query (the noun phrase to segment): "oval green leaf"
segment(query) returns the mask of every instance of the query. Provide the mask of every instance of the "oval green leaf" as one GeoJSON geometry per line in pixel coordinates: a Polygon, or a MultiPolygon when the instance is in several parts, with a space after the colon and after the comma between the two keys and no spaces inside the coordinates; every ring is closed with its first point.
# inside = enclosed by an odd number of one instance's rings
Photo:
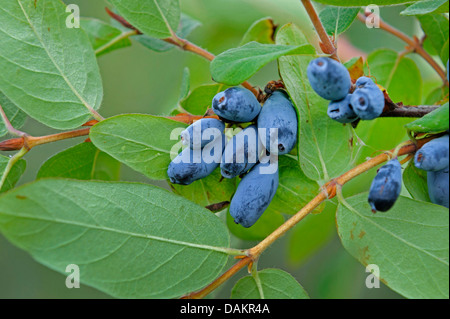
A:
{"type": "Polygon", "coordinates": [[[419,133],[439,133],[445,131],[449,129],[449,104],[448,102],[432,112],[417,120],[406,125],[405,126],[408,130],[413,131],[419,133]]]}
{"type": "Polygon", "coordinates": [[[274,38],[276,27],[272,18],[263,18],[254,22],[247,31],[244,36],[240,44],[241,46],[253,41],[264,44],[274,44],[274,38]]]}
{"type": "MultiPolygon", "coordinates": [[[[15,164],[9,172],[3,185],[0,191],[0,193],[5,192],[13,188],[16,184],[25,171],[26,167],[26,161],[22,159],[15,164]]],[[[4,173],[10,159],[10,158],[0,155],[0,181],[2,178],[4,173]]]]}
{"type": "Polygon", "coordinates": [[[400,14],[409,16],[414,15],[423,15],[437,11],[438,12],[448,12],[449,10],[449,1],[447,0],[422,0],[424,1],[419,1],[413,4],[406,9],[401,12],[400,14]]]}
{"type": "Polygon", "coordinates": [[[173,298],[200,289],[217,277],[226,263],[229,238],[225,225],[217,217],[198,205],[157,187],[142,184],[94,182],[44,179],[11,191],[0,197],[0,231],[12,243],[28,252],[39,262],[63,274],[69,264],[79,265],[81,282],[119,298],[173,298]]]}
{"type": "Polygon", "coordinates": [[[217,82],[229,85],[238,85],[247,80],[268,63],[286,55],[315,55],[315,50],[308,42],[301,45],[281,45],[263,44],[255,42],[250,42],[241,47],[228,50],[217,56],[212,62],[210,68],[213,79],[217,82]]]}
{"type": "Polygon", "coordinates": [[[347,8],[330,6],[326,6],[320,13],[319,16],[327,33],[331,36],[332,35],[338,35],[344,32],[349,28],[356,18],[360,9],[358,8],[347,8]]]}

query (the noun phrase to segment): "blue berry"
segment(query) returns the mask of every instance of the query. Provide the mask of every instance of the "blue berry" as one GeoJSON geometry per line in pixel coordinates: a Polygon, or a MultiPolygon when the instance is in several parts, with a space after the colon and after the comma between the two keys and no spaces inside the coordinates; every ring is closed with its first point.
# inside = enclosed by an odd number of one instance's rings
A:
{"type": "Polygon", "coordinates": [[[222,135],[222,138],[218,138],[204,147],[203,149],[193,150],[188,147],[183,150],[169,165],[167,173],[171,183],[184,185],[188,185],[195,181],[206,177],[209,175],[220,165],[222,153],[225,146],[225,135],[222,135]]]}
{"type": "Polygon", "coordinates": [[[392,208],[400,194],[402,185],[402,172],[401,165],[398,159],[393,159],[383,166],[379,170],[371,185],[368,200],[373,212],[380,211],[385,212],[392,208]]]}
{"type": "Polygon", "coordinates": [[[431,201],[436,204],[449,208],[449,170],[448,165],[445,169],[438,171],[431,171],[427,172],[427,176],[428,190],[431,201]]]}
{"type": "Polygon", "coordinates": [[[283,91],[275,91],[268,99],[265,103],[263,108],[258,118],[258,127],[260,135],[264,133],[261,129],[265,129],[265,137],[264,136],[260,136],[262,142],[264,146],[271,154],[280,155],[287,154],[295,147],[297,140],[298,123],[297,116],[295,109],[286,93],[283,91]]]}
{"type": "Polygon", "coordinates": [[[237,87],[233,87],[217,94],[214,98],[212,104],[213,111],[221,118],[233,122],[238,122],[243,123],[252,121],[257,117],[261,110],[261,106],[260,104],[252,92],[244,88],[237,87]]]}
{"type": "Polygon", "coordinates": [[[355,84],[357,90],[358,89],[359,89],[367,87],[376,86],[376,85],[371,78],[363,76],[358,79],[355,84]]]}
{"type": "Polygon", "coordinates": [[[181,134],[181,139],[183,144],[188,146],[193,150],[200,149],[204,147],[211,142],[222,135],[225,129],[225,125],[222,121],[212,118],[204,118],[195,122],[191,125],[185,130],[181,134]]]}
{"type": "Polygon", "coordinates": [[[444,135],[444,136],[434,139],[427,143],[416,153],[414,161],[416,167],[423,170],[428,171],[439,171],[449,166],[449,135],[444,135]]]}
{"type": "Polygon", "coordinates": [[[234,136],[227,144],[223,153],[221,165],[220,165],[222,176],[230,179],[240,175],[248,171],[259,161],[260,155],[264,148],[259,138],[256,125],[251,125],[234,136]]]}
{"type": "Polygon", "coordinates": [[[239,224],[247,228],[255,224],[267,208],[275,195],[279,182],[278,167],[278,163],[272,163],[273,166],[269,167],[271,162],[259,163],[246,175],[242,179],[231,201],[230,208],[230,214],[234,219],[235,223],[239,224]],[[268,169],[270,172],[264,172],[264,169],[268,169]]]}
{"type": "Polygon", "coordinates": [[[351,87],[351,80],[349,72],[341,63],[329,58],[322,57],[311,61],[307,69],[307,75],[311,86],[318,95],[327,100],[343,100],[347,95],[351,87]]]}
{"type": "Polygon", "coordinates": [[[330,118],[341,123],[351,123],[358,119],[358,117],[354,111],[352,106],[350,102],[353,95],[348,94],[346,98],[342,100],[338,101],[331,101],[329,105],[327,113],[330,118]]]}
{"type": "Polygon", "coordinates": [[[364,120],[372,120],[379,117],[382,113],[384,109],[385,103],[384,95],[382,91],[375,85],[368,85],[368,84],[361,88],[357,88],[352,95],[351,101],[354,111],[358,117],[364,120]]]}

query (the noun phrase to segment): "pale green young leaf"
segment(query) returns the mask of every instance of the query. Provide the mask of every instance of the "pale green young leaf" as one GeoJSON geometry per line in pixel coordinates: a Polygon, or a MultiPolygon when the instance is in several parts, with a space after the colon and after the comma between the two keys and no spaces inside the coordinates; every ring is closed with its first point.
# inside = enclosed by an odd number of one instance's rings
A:
{"type": "Polygon", "coordinates": [[[0,35],[0,68],[1,72],[0,83],[0,90],[10,101],[29,115],[44,124],[57,129],[70,129],[78,127],[85,122],[92,116],[91,112],[99,108],[103,97],[103,89],[99,70],[93,49],[85,32],[80,28],[67,28],[66,21],[68,17],[65,5],[59,0],[42,0],[37,2],[30,0],[4,1],[0,9],[1,30],[0,35]]]}
{"type": "Polygon", "coordinates": [[[436,52],[438,52],[442,59],[442,63],[446,63],[448,59],[448,50],[449,28],[449,21],[447,17],[441,14],[426,14],[428,15],[419,16],[418,18],[420,22],[422,28],[427,37],[426,41],[429,41],[436,52]],[[446,45],[447,42],[447,52],[446,57],[440,54],[444,49],[446,45]]]}
{"type": "Polygon", "coordinates": [[[313,46],[308,43],[304,43],[301,45],[281,45],[263,44],[255,42],[250,42],[241,47],[232,49],[222,53],[213,60],[210,67],[212,77],[216,82],[231,85],[237,85],[247,80],[268,63],[286,55],[302,55],[311,56],[315,54],[313,46]]]}
{"type": "MultiPolygon", "coordinates": [[[[293,56],[279,58],[279,65],[280,73],[292,100],[297,109],[299,118],[299,136],[298,140],[299,160],[301,168],[307,177],[315,181],[324,181],[337,176],[343,172],[351,165],[352,157],[353,141],[351,126],[345,126],[330,119],[327,115],[328,101],[324,100],[315,93],[311,87],[306,73],[307,67],[314,58],[313,56],[293,56]]],[[[292,24],[288,24],[279,30],[276,40],[277,44],[304,45],[308,43],[302,32],[292,24]]]]}
{"type": "Polygon", "coordinates": [[[363,193],[347,199],[351,209],[341,203],[338,208],[337,215],[338,232],[345,249],[365,266],[372,264],[378,266],[380,279],[393,290],[408,298],[448,298],[449,294],[449,212],[447,208],[429,203],[401,197],[397,201],[393,208],[389,212],[373,214],[367,200],[369,194],[363,193]]]}
{"type": "Polygon", "coordinates": [[[111,4],[113,4],[121,16],[122,16],[130,23],[139,30],[150,37],[161,38],[166,38],[171,37],[173,33],[177,30],[180,20],[180,7],[179,0],[143,0],[139,1],[131,0],[110,0],[111,4]]]}
{"type": "MultiPolygon", "coordinates": [[[[171,161],[171,151],[174,146],[179,140],[179,133],[187,126],[185,124],[161,117],[139,114],[127,114],[109,118],[97,124],[91,128],[90,137],[96,147],[121,162],[152,179],[157,180],[163,180],[168,179],[167,172],[168,166],[171,161]],[[171,139],[171,134],[178,129],[178,135],[174,134],[173,139],[171,139]]],[[[181,144],[174,151],[176,154],[181,148],[181,144]]]]}
{"type": "Polygon", "coordinates": [[[55,155],[45,162],[40,169],[37,175],[37,178],[59,177],[82,180],[94,180],[117,181],[120,177],[120,163],[105,153],[96,148],[92,143],[85,142],[67,149],[55,155]]]}
{"type": "Polygon", "coordinates": [[[190,88],[190,72],[189,68],[186,67],[183,71],[182,81],[180,91],[179,101],[180,100],[186,99],[189,94],[190,88]]]}
{"type": "Polygon", "coordinates": [[[89,285],[118,298],[175,298],[204,287],[218,276],[226,263],[228,255],[229,237],[226,227],[221,220],[202,207],[158,187],[142,184],[43,179],[6,193],[0,197],[0,232],[15,245],[30,253],[34,259],[52,269],[64,274],[68,265],[74,264],[80,267],[81,284],[89,285]]]}
{"type": "Polygon", "coordinates": [[[258,284],[253,276],[247,276],[239,280],[233,288],[231,295],[231,299],[309,299],[308,294],[292,275],[280,269],[265,269],[257,272],[259,282],[258,284]]]}

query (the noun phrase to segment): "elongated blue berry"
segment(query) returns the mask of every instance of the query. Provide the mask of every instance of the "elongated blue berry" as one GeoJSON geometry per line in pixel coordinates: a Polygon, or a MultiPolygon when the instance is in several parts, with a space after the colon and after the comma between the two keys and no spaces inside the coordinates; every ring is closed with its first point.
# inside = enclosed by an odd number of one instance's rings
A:
{"type": "Polygon", "coordinates": [[[222,138],[218,138],[204,147],[203,149],[193,150],[188,147],[183,150],[169,165],[167,173],[171,183],[184,185],[188,185],[195,181],[206,177],[212,173],[220,164],[223,150],[225,146],[225,134],[222,138]]]}
{"type": "Polygon", "coordinates": [[[365,85],[364,87],[358,88],[353,92],[351,100],[351,104],[357,116],[363,120],[372,120],[379,117],[382,113],[384,109],[385,103],[384,95],[382,91],[375,85],[365,85]]]}
{"type": "Polygon", "coordinates": [[[251,125],[234,136],[227,144],[223,153],[221,165],[220,165],[222,176],[226,178],[233,178],[246,172],[252,168],[259,160],[261,153],[264,149],[258,135],[257,125],[251,125]]]}
{"type": "Polygon", "coordinates": [[[341,123],[351,123],[358,119],[358,117],[354,111],[352,106],[350,102],[353,95],[349,94],[348,93],[347,97],[342,100],[338,101],[330,101],[327,113],[330,118],[341,123]]]}
{"type": "Polygon", "coordinates": [[[287,94],[283,91],[276,91],[266,101],[260,114],[257,122],[261,140],[265,148],[272,154],[276,154],[281,155],[289,153],[295,146],[297,141],[298,122],[296,112],[287,94]],[[265,129],[265,136],[263,135],[265,129]]]}
{"type": "Polygon", "coordinates": [[[449,208],[449,169],[448,167],[444,169],[439,171],[431,171],[427,172],[428,193],[430,198],[433,203],[449,208]]]}
{"type": "Polygon", "coordinates": [[[248,174],[243,177],[230,204],[230,214],[234,219],[235,223],[239,224],[247,228],[255,224],[267,208],[275,195],[279,184],[278,167],[278,163],[276,162],[272,163],[268,162],[264,164],[262,163],[257,164],[248,174]]]}
{"type": "Polygon", "coordinates": [[[416,153],[414,161],[416,167],[428,171],[441,171],[449,166],[449,135],[444,135],[444,136],[434,139],[427,143],[416,153]]]}
{"type": "Polygon", "coordinates": [[[397,159],[392,159],[385,165],[380,168],[371,185],[368,200],[373,212],[380,211],[385,212],[392,208],[400,194],[402,185],[402,172],[401,165],[397,159]]]}
{"type": "Polygon", "coordinates": [[[329,58],[322,57],[311,61],[307,69],[307,75],[311,86],[318,95],[327,100],[343,100],[347,95],[351,87],[351,80],[349,72],[341,63],[329,58]]]}
{"type": "Polygon", "coordinates": [[[211,142],[222,135],[225,129],[225,125],[222,121],[212,118],[204,118],[195,122],[191,125],[185,130],[181,134],[181,139],[183,144],[188,146],[192,149],[200,149],[204,147],[211,142]]]}
{"type": "Polygon", "coordinates": [[[213,99],[212,106],[213,111],[221,118],[233,122],[238,122],[243,123],[252,121],[257,117],[261,110],[261,106],[260,104],[252,92],[244,88],[237,87],[233,87],[217,94],[213,99]]]}

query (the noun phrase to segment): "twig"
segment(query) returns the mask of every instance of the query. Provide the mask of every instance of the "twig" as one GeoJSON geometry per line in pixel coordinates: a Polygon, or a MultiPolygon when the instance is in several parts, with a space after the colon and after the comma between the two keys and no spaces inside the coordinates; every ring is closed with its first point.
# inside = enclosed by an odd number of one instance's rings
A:
{"type": "Polygon", "coordinates": [[[416,118],[420,118],[435,110],[439,108],[441,106],[437,105],[430,106],[426,105],[428,106],[399,106],[392,110],[386,111],[381,114],[380,117],[395,117],[416,118]]]}
{"type": "MultiPolygon", "coordinates": [[[[409,45],[407,49],[418,54],[428,62],[432,68],[436,71],[443,81],[448,88],[449,84],[447,78],[446,73],[433,58],[432,56],[427,53],[423,47],[422,41],[415,37],[413,38],[410,37],[394,27],[385,22],[380,18],[380,29],[384,30],[388,32],[397,37],[409,45]]],[[[366,15],[359,13],[358,18],[361,22],[366,23],[366,15]]]]}
{"type": "Polygon", "coordinates": [[[313,24],[317,34],[321,41],[321,47],[325,54],[329,54],[334,59],[338,60],[337,54],[337,50],[335,46],[328,35],[315,9],[313,5],[310,0],[301,0],[303,5],[313,24]]]}

